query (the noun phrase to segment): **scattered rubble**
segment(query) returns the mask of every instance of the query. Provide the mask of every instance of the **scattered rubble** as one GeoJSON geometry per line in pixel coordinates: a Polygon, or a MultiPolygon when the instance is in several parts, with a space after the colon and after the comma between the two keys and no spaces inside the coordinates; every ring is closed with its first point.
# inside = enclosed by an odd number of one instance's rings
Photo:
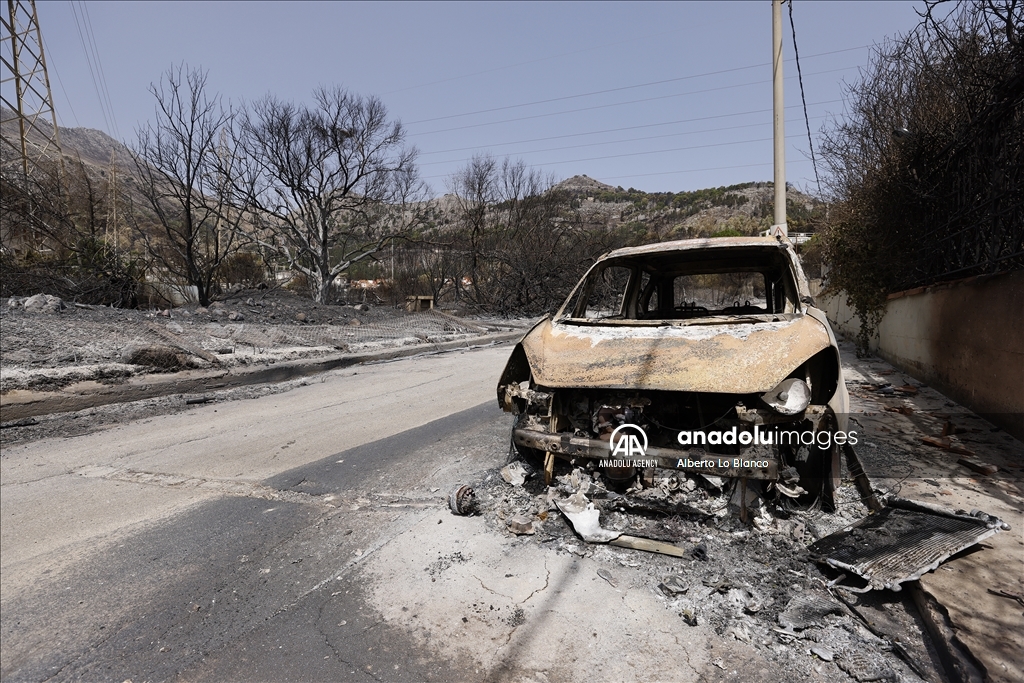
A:
{"type": "Polygon", "coordinates": [[[488,473],[476,486],[479,513],[486,524],[518,543],[537,543],[556,552],[591,558],[601,564],[596,575],[618,591],[645,590],[659,597],[686,627],[708,625],[720,636],[758,649],[764,656],[794,666],[794,657],[803,656],[809,667],[830,680],[889,681],[934,680],[939,663],[928,659],[928,637],[912,616],[902,619],[897,636],[886,633],[875,619],[872,605],[890,603],[898,593],[871,589],[898,590],[902,582],[914,579],[958,551],[1006,527],[1001,521],[977,511],[968,514],[915,503],[889,494],[879,501],[851,447],[844,454],[852,466],[835,493],[835,512],[787,505],[782,497],[769,500],[756,486],[743,487],[736,480],[675,471],[640,472],[626,483],[607,481],[597,467],[560,467],[547,487],[528,462],[516,461],[488,473]],[[894,572],[887,574],[872,565],[859,573],[867,588],[846,585],[858,565],[830,562],[829,549],[856,549],[872,528],[891,543],[894,572]],[[914,542],[886,524],[902,520],[903,528],[918,528],[935,541],[907,559],[914,542]],[[951,524],[956,527],[945,541],[934,536],[951,524]],[[623,567],[624,576],[608,570],[615,566],[623,567]],[[744,508],[748,515],[746,523],[738,516],[744,508]]]}

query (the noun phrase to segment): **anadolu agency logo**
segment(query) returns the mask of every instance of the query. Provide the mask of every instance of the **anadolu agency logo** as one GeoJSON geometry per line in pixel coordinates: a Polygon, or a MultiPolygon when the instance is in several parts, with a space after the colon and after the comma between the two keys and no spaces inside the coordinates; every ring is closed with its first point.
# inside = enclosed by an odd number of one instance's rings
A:
{"type": "Polygon", "coordinates": [[[631,424],[623,424],[614,429],[610,437],[609,446],[611,450],[611,460],[601,460],[600,467],[657,467],[657,462],[653,460],[644,460],[648,446],[648,438],[645,432],[641,427],[631,424]]]}
{"type": "Polygon", "coordinates": [[[645,456],[648,445],[648,438],[645,432],[641,427],[631,424],[622,424],[614,429],[610,438],[611,453],[613,457],[632,458],[641,458],[645,456]]]}

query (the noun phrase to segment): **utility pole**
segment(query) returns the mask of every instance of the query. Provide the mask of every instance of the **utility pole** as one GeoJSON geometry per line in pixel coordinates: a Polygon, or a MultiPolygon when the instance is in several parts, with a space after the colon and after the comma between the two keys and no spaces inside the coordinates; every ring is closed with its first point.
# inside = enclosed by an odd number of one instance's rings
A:
{"type": "Polygon", "coordinates": [[[772,0],[773,36],[773,105],[774,127],[774,223],[769,234],[788,237],[786,214],[785,146],[783,91],[782,8],[782,0],[772,0]]]}
{"type": "Polygon", "coordinates": [[[9,162],[6,154],[11,151],[21,164],[25,176],[46,157],[56,157],[63,165],[57,124],[44,53],[35,1],[7,0],[7,16],[0,16],[2,31],[0,41],[0,107],[3,111],[0,126],[3,130],[0,143],[5,164],[9,162]],[[13,140],[12,129],[16,121],[19,140],[13,140]],[[11,99],[12,90],[15,97],[11,99]]]}
{"type": "MultiPolygon", "coordinates": [[[[118,253],[120,235],[117,220],[117,167],[116,162],[115,153],[112,149],[109,164],[110,181],[109,185],[110,197],[110,210],[108,216],[108,222],[107,231],[109,232],[112,226],[113,232],[113,246],[115,257],[118,253]]],[[[110,245],[109,234],[106,238],[107,245],[110,245]]]]}

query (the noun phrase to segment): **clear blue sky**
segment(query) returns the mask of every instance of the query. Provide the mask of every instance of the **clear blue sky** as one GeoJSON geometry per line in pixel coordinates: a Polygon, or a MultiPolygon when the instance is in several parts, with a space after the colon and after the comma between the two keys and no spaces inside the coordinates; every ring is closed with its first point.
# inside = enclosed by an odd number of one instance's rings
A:
{"type": "MultiPolygon", "coordinates": [[[[406,125],[408,142],[419,149],[421,172],[437,194],[445,192],[445,178],[477,151],[512,156],[563,179],[581,173],[610,184],[653,191],[679,191],[771,178],[771,2],[575,3],[77,2],[49,0],[37,4],[60,125],[98,128],[130,144],[139,125],[155,116],[148,86],[173,64],[183,62],[209,70],[209,86],[233,104],[271,94],[301,103],[317,85],[341,85],[359,94],[380,96],[392,115],[406,125]],[[93,37],[103,73],[93,79],[85,47],[93,37]],[[102,110],[96,80],[105,83],[113,115],[102,110]]],[[[794,15],[812,131],[816,136],[828,115],[842,115],[843,82],[855,81],[870,55],[867,47],[916,26],[921,2],[819,2],[795,0],[794,15]]],[[[787,169],[789,182],[814,190],[795,63],[786,61],[787,169]]],[[[794,47],[784,6],[785,54],[792,61],[794,47]]]]}

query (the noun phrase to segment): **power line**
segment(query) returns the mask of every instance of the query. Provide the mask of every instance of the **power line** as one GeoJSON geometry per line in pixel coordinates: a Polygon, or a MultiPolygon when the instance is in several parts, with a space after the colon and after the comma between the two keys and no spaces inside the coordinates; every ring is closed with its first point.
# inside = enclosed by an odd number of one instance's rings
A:
{"type": "Polygon", "coordinates": [[[112,132],[119,138],[120,136],[101,63],[87,7],[81,0],[77,9],[73,0],[69,0],[90,73],[99,102],[103,118],[108,130],[112,132]]]}
{"type": "Polygon", "coordinates": [[[99,51],[94,32],[88,7],[83,0],[79,0],[83,14],[86,20],[87,30],[92,46],[103,91],[110,113],[114,128],[115,135],[120,138],[115,111],[111,100],[99,51]]]}
{"type": "MultiPolygon", "coordinates": [[[[447,115],[407,122],[404,125],[411,125],[494,112],[580,98],[676,82],[770,66],[764,63],[750,65],[642,83],[595,91],[491,108],[469,112],[447,115]]],[[[870,46],[857,47],[819,53],[804,57],[808,59],[864,49],[870,46]]],[[[846,67],[842,69],[835,69],[809,74],[828,73],[855,67],[846,67]]],[[[719,89],[725,89],[733,87],[742,87],[750,84],[730,85],[719,89]]],[[[694,92],[708,92],[708,90],[694,92]]],[[[755,84],[761,84],[760,80],[755,84]]]]}
{"type": "MultiPolygon", "coordinates": [[[[726,166],[714,167],[710,167],[659,172],[655,172],[644,174],[635,174],[619,176],[604,176],[605,180],[618,180],[622,179],[668,175],[672,175],[684,173],[694,173],[721,170],[726,170],[772,166],[773,162],[758,163],[726,166]]],[[[540,164],[541,168],[547,164],[540,164]]],[[[435,177],[445,177],[443,176],[432,176],[435,177]]]]}
{"type": "Polygon", "coordinates": [[[73,0],[69,0],[80,39],[86,57],[86,61],[99,102],[102,116],[107,129],[112,130],[110,122],[97,80],[84,35],[78,13],[73,0]]]}
{"type": "MultiPolygon", "coordinates": [[[[749,140],[714,143],[639,152],[633,152],[576,159],[572,159],[549,162],[534,165],[541,167],[574,163],[641,156],[664,153],[737,145],[771,141],[772,137],[749,140]]],[[[426,176],[426,179],[448,177],[444,175],[426,176]]],[[[433,162],[437,163],[458,163],[456,162],[433,162]]],[[[799,136],[786,136],[790,138],[799,136]]]]}
{"type": "Polygon", "coordinates": [[[684,29],[674,29],[662,33],[644,36],[569,52],[562,53],[524,62],[517,63],[438,80],[418,85],[406,87],[382,93],[382,95],[387,95],[439,84],[513,68],[547,61],[561,57],[579,54],[605,48],[663,36],[679,32],[684,29]]]}
{"type": "Polygon", "coordinates": [[[592,106],[513,118],[496,121],[465,125],[451,128],[420,132],[413,134],[418,136],[457,131],[502,124],[568,114],[649,102],[696,94],[700,94],[756,84],[761,84],[760,80],[755,83],[742,84],[738,86],[723,86],[719,87],[660,96],[592,106]]]}
{"type": "Polygon", "coordinates": [[[687,169],[672,171],[656,172],[644,174],[631,174],[631,175],[604,177],[608,180],[618,180],[632,178],[668,175],[684,173],[691,173],[721,170],[730,170],[734,169],[772,166],[773,162],[772,162],[716,167],[712,167],[696,169],[687,169]]]}
{"type": "MultiPolygon", "coordinates": [[[[498,147],[579,137],[673,125],[690,122],[690,119],[637,125],[577,133],[571,133],[499,143],[493,143],[488,147],[498,147]]],[[[717,128],[688,131],[629,139],[608,141],[604,143],[590,143],[580,146],[591,146],[591,144],[613,144],[621,142],[637,141],[667,137],[723,131],[771,125],[771,122],[760,122],[752,124],[744,124],[717,128]]],[[[430,155],[479,149],[482,145],[473,145],[464,147],[422,152],[419,156],[426,156],[430,155]]],[[[523,153],[529,153],[553,150],[531,150],[523,153]]],[[[824,118],[826,115],[812,117],[813,119],[824,118]]],[[[552,148],[555,149],[568,149],[572,146],[563,148],[552,148]]]]}
{"type": "Polygon", "coordinates": [[[789,16],[794,49],[795,59],[797,69],[804,115],[811,159],[818,191],[819,195],[821,190],[814,152],[813,143],[810,128],[801,70],[795,30],[795,25],[793,17],[793,0],[789,0],[789,16]]]}
{"type": "MultiPolygon", "coordinates": [[[[748,128],[769,126],[772,122],[759,122],[757,123],[663,134],[590,143],[521,151],[516,154],[529,154],[563,150],[650,140],[742,129],[748,128]]],[[[497,143],[488,145],[489,148],[519,144],[526,142],[574,137],[582,135],[591,135],[596,133],[577,133],[550,137],[546,138],[509,143],[497,143]]],[[[420,156],[480,149],[480,145],[466,147],[422,152],[420,156]]],[[[444,161],[420,163],[420,166],[456,162],[461,160],[444,161]]],[[[824,118],[828,115],[819,115],[810,119],[816,120],[824,118]]]]}
{"type": "MultiPolygon", "coordinates": [[[[771,137],[752,140],[735,141],[704,144],[673,148],[668,148],[638,152],[633,152],[611,155],[578,159],[573,159],[554,162],[549,162],[548,165],[600,160],[615,158],[620,158],[664,153],[717,147],[768,141],[772,139],[771,137]]],[[[470,160],[468,159],[457,160],[438,162],[428,162],[422,166],[452,163],[458,163],[470,160]]]]}
{"type": "MultiPolygon", "coordinates": [[[[46,45],[44,39],[43,41],[45,50],[50,57],[49,64],[52,68],[52,70],[56,76],[62,91],[64,93],[68,107],[71,111],[77,127],[81,125],[78,119],[72,103],[63,83],[58,70],[53,59],[53,54],[46,45]]],[[[58,113],[58,118],[63,118],[59,115],[58,113]]]]}
{"type": "MultiPolygon", "coordinates": [[[[650,151],[626,153],[609,157],[597,157],[586,159],[563,161],[553,163],[569,163],[573,161],[587,161],[601,159],[652,154],[675,151],[682,151],[756,142],[770,141],[772,137],[752,140],[722,142],[673,148],[667,148],[650,151]]],[[[547,149],[526,151],[519,154],[530,154],[586,147],[591,147],[618,143],[612,142],[606,143],[593,143],[589,144],[547,149]]],[[[425,166],[467,162],[471,159],[462,159],[428,162],[420,165],[425,166]]],[[[768,124],[753,124],[759,126],[772,125],[768,124]]],[[[683,133],[675,135],[686,135],[692,133],[683,133]]],[[[787,136],[788,139],[800,136],[787,136]]],[[[658,138],[667,136],[654,136],[658,138]]]]}
{"type": "MultiPolygon", "coordinates": [[[[425,135],[442,132],[447,132],[520,121],[550,116],[577,112],[617,105],[605,105],[598,107],[592,107],[538,115],[534,115],[481,124],[474,124],[441,130],[418,133],[414,135],[425,135]]],[[[679,120],[673,123],[684,123],[762,113],[771,112],[771,108],[734,113],[692,118],[679,120]]],[[[840,99],[812,103],[812,106],[842,102],[840,99]]],[[[619,105],[629,104],[649,100],[639,100],[634,102],[619,103],[619,105]]],[[[664,125],[670,124],[647,124],[651,126],[664,125]]],[[[798,105],[794,105],[786,108],[793,108],[798,105]]]]}

